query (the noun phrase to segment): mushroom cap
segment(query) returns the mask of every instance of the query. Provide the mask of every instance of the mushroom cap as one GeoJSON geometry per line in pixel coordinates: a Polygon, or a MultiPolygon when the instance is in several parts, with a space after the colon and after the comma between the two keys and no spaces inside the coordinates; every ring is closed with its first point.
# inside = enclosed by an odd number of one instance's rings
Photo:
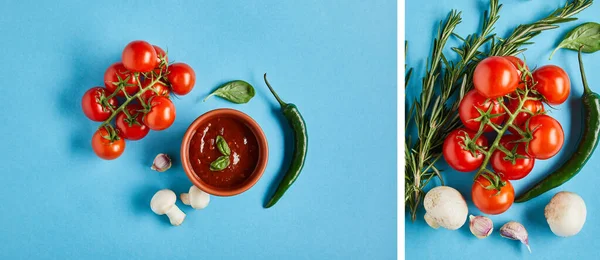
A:
{"type": "Polygon", "coordinates": [[[176,201],[176,194],[171,190],[167,189],[163,189],[155,193],[151,200],[150,205],[153,212],[159,215],[161,215],[165,214],[172,208],[176,201]]]}
{"type": "Polygon", "coordinates": [[[425,195],[424,202],[424,207],[427,213],[425,217],[426,221],[431,227],[436,228],[440,226],[450,230],[455,230],[463,226],[467,219],[468,209],[466,202],[460,192],[453,188],[446,186],[439,186],[432,189],[425,195]]]}
{"type": "Polygon", "coordinates": [[[554,195],[545,208],[544,213],[551,230],[555,235],[563,237],[573,236],[580,232],[586,220],[586,216],[587,212],[584,200],[578,195],[572,192],[561,191],[554,195]]]}
{"type": "Polygon", "coordinates": [[[210,201],[210,195],[207,193],[201,190],[197,187],[195,186],[191,186],[189,192],[189,196],[190,204],[193,208],[198,209],[202,209],[208,206],[208,205],[210,201]]]}

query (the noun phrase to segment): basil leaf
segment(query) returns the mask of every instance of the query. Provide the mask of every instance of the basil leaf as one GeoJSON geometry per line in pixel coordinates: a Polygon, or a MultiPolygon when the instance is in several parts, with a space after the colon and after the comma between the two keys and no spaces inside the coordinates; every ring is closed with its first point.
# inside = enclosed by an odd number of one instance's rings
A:
{"type": "Polygon", "coordinates": [[[210,97],[214,95],[221,97],[225,99],[234,103],[241,104],[249,102],[251,98],[253,98],[255,94],[255,91],[252,85],[242,80],[236,80],[224,84],[217,89],[208,96],[203,100],[204,102],[210,97]]]}
{"type": "Polygon", "coordinates": [[[229,156],[223,155],[218,158],[210,164],[210,170],[213,171],[219,171],[223,170],[229,166],[230,162],[229,156]]]}
{"type": "Polygon", "coordinates": [[[582,52],[587,53],[591,53],[600,50],[600,24],[592,22],[588,22],[590,23],[585,23],[575,28],[567,34],[563,40],[558,46],[551,54],[550,59],[551,59],[554,53],[559,49],[564,48],[578,51],[581,46],[582,48],[582,52]]]}
{"type": "Polygon", "coordinates": [[[230,155],[231,151],[227,143],[223,137],[219,135],[219,136],[216,137],[216,145],[221,154],[228,156],[230,155]]]}

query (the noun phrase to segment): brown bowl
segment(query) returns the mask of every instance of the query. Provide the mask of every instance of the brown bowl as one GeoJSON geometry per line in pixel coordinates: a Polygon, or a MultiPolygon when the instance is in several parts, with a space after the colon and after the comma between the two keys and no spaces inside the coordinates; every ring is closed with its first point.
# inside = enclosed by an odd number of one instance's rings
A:
{"type": "Polygon", "coordinates": [[[187,176],[194,185],[200,189],[210,194],[220,196],[231,196],[239,194],[251,188],[261,177],[266,167],[268,159],[268,147],[266,138],[258,123],[249,116],[242,112],[232,109],[217,109],[208,112],[197,118],[189,127],[186,131],[183,138],[180,151],[183,168],[187,176]],[[216,117],[227,117],[241,122],[249,128],[256,138],[259,152],[258,161],[254,170],[250,176],[241,184],[231,188],[218,187],[210,185],[202,180],[194,171],[190,162],[189,146],[192,138],[197,128],[205,122],[216,117]]]}

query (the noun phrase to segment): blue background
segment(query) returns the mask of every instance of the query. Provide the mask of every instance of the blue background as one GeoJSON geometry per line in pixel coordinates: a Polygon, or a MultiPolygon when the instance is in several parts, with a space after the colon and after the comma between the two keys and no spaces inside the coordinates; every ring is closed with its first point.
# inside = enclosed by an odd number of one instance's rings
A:
{"type": "MultiPolygon", "coordinates": [[[[480,259],[484,256],[490,259],[598,259],[597,235],[600,231],[599,210],[596,206],[597,188],[600,177],[597,173],[600,166],[600,152],[596,152],[582,171],[574,178],[567,183],[531,201],[514,205],[503,214],[491,217],[496,229],[488,239],[479,240],[470,233],[467,223],[456,232],[443,229],[435,230],[427,226],[423,219],[423,210],[419,213],[417,222],[411,223],[409,216],[405,221],[406,255],[407,259],[438,259],[443,255],[445,259],[480,259]],[[555,193],[563,190],[577,192],[587,203],[587,220],[582,230],[578,235],[568,238],[557,237],[550,231],[544,216],[544,207],[555,193]],[[532,255],[517,241],[511,241],[500,237],[498,230],[503,224],[512,220],[520,222],[528,229],[532,255]]],[[[548,58],[552,50],[562,39],[567,32],[581,23],[591,21],[597,22],[600,11],[600,3],[596,3],[577,16],[580,20],[562,25],[559,29],[545,32],[533,39],[536,44],[528,46],[525,55],[530,68],[551,64],[559,65],[567,71],[571,79],[571,95],[566,102],[550,112],[562,125],[565,132],[565,144],[562,151],[555,157],[545,161],[537,160],[533,172],[524,179],[512,182],[517,194],[563,163],[574,150],[580,135],[582,123],[580,98],[583,91],[577,61],[577,52],[562,50],[556,53],[550,62],[548,58]]],[[[409,42],[408,63],[416,69],[411,87],[407,92],[407,97],[411,98],[419,94],[421,77],[424,71],[425,58],[429,55],[432,40],[437,29],[438,21],[445,18],[451,9],[457,9],[462,11],[463,22],[459,25],[456,32],[463,36],[480,30],[480,13],[488,9],[489,1],[472,0],[466,1],[407,1],[406,10],[406,38],[409,42]]],[[[504,4],[495,30],[499,36],[508,36],[515,26],[521,23],[532,22],[547,15],[566,2],[561,0],[535,1],[506,0],[500,2],[504,4]]],[[[466,174],[452,171],[444,164],[445,171],[443,175],[448,186],[456,187],[468,202],[470,214],[478,215],[482,214],[472,205],[470,193],[473,173],[466,174]]],[[[593,91],[600,92],[600,53],[584,55],[584,60],[588,81],[593,91]]],[[[458,43],[453,41],[451,47],[458,43]]]]}
{"type": "Polygon", "coordinates": [[[396,4],[394,0],[368,1],[327,0],[277,1],[118,1],[3,1],[0,5],[0,51],[0,81],[4,95],[2,101],[0,197],[0,259],[156,259],[168,257],[206,259],[389,259],[396,256],[396,4]],[[105,69],[120,58],[122,49],[130,40],[143,39],[168,49],[170,60],[186,62],[196,70],[197,84],[191,94],[175,99],[177,118],[173,126],[163,132],[152,132],[142,141],[128,142],[124,154],[114,162],[97,159],[91,149],[90,140],[98,124],[87,120],[80,108],[80,98],[87,89],[102,84],[105,69]],[[194,119],[208,110],[229,106],[247,113],[261,125],[269,141],[270,160],[264,176],[252,189],[241,195],[227,198],[213,197],[208,208],[198,211],[177,203],[188,216],[181,227],[170,226],[167,217],[155,215],[148,206],[152,195],[160,189],[169,188],[178,194],[188,190],[191,184],[179,163],[179,149],[183,133],[194,119]],[[268,72],[270,81],[283,99],[298,106],[307,123],[310,139],[307,163],[300,178],[276,206],[268,210],[261,208],[270,187],[286,162],[284,136],[290,138],[275,101],[262,81],[263,72],[268,72]],[[202,104],[202,99],[221,83],[242,78],[255,86],[257,94],[247,105],[236,105],[214,97],[202,104]],[[149,169],[154,156],[162,152],[172,155],[175,163],[172,169],[161,174],[149,169]]]}

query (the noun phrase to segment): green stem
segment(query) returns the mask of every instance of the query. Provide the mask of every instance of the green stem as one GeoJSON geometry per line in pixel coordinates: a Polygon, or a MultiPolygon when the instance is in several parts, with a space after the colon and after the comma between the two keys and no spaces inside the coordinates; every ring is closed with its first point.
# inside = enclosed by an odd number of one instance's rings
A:
{"type": "Polygon", "coordinates": [[[584,67],[582,59],[582,52],[583,44],[579,49],[578,56],[579,66],[584,89],[584,94],[588,94],[592,93],[591,89],[589,88],[585,74],[584,67]]]}
{"type": "Polygon", "coordinates": [[[267,79],[267,75],[265,72],[264,76],[264,80],[270,91],[274,96],[282,108],[283,107],[287,105],[287,104],[281,100],[277,94],[273,89],[269,83],[267,79]]]}

